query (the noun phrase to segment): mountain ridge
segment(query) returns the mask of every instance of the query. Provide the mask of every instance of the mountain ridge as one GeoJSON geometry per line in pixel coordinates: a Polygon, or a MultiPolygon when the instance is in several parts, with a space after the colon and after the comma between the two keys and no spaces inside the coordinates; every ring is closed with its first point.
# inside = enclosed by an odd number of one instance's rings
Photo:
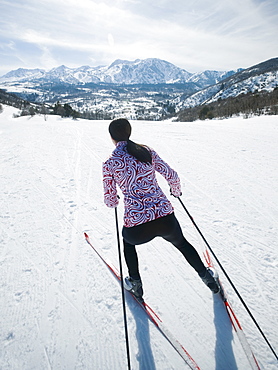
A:
{"type": "MultiPolygon", "coordinates": [[[[110,118],[124,116],[130,119],[161,120],[185,110],[249,93],[258,95],[262,92],[272,93],[278,85],[278,58],[273,58],[245,69],[239,68],[233,71],[217,71],[209,70],[197,73],[191,73],[168,62],[155,58],[151,58],[143,60],[127,61],[118,59],[109,65],[96,67],[84,66],[76,68],[70,68],[64,65],[46,71],[39,69],[19,69],[8,73],[0,78],[0,88],[17,95],[30,102],[51,105],[58,103],[69,104],[75,110],[91,119],[110,118]]],[[[264,102],[268,95],[264,94],[264,102]]],[[[271,104],[275,106],[275,98],[271,104]]]]}
{"type": "Polygon", "coordinates": [[[0,82],[29,81],[44,81],[62,82],[75,84],[82,83],[109,83],[132,84],[147,84],[170,83],[185,83],[192,82],[207,86],[207,84],[215,83],[224,76],[236,73],[238,70],[226,71],[210,71],[208,70],[196,73],[189,72],[167,61],[156,58],[149,58],[147,59],[137,59],[134,61],[129,61],[117,59],[108,66],[99,66],[95,67],[87,66],[82,66],[75,68],[70,68],[64,65],[53,68],[49,70],[39,69],[27,69],[21,68],[11,71],[0,77],[0,82]]]}
{"type": "Polygon", "coordinates": [[[249,92],[272,91],[278,86],[278,58],[273,58],[240,71],[212,85],[198,91],[183,99],[183,97],[179,97],[175,100],[175,104],[177,104],[179,110],[213,102],[219,99],[225,99],[231,97],[235,97],[241,94],[245,94],[249,92]]]}

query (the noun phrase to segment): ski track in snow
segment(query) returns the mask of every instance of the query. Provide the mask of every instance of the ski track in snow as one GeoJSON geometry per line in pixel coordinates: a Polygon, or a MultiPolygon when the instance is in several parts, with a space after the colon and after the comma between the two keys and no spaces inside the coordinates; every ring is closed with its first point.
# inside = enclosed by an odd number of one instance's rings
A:
{"type": "MultiPolygon", "coordinates": [[[[120,285],[97,255],[84,241],[83,232],[88,232],[91,240],[104,257],[117,266],[118,262],[114,212],[103,205],[102,182],[102,163],[114,149],[108,133],[108,121],[75,121],[49,116],[46,121],[40,116],[12,118],[14,108],[6,107],[0,118],[0,183],[1,187],[0,208],[0,304],[2,316],[0,327],[0,370],[21,369],[127,369],[120,285]]],[[[182,199],[238,289],[274,348],[278,351],[277,330],[278,313],[277,278],[277,232],[276,221],[278,217],[277,178],[277,146],[278,130],[276,117],[258,117],[246,120],[240,118],[218,121],[187,123],[133,121],[133,140],[152,146],[180,175],[183,189],[182,199]]],[[[203,370],[250,369],[249,364],[229,321],[219,297],[214,297],[175,248],[158,238],[137,248],[147,303],[156,311],[170,330],[203,370]]],[[[132,369],[187,369],[187,366],[131,297],[127,295],[127,310],[132,369]]],[[[235,294],[219,271],[230,300],[262,369],[277,369],[277,362],[235,294]]],[[[201,255],[204,247],[203,242],[176,199],[171,199],[185,235],[201,255]]],[[[159,182],[168,195],[169,191],[165,181],[158,175],[159,182]]],[[[121,221],[123,210],[121,199],[119,217],[121,221]]]]}

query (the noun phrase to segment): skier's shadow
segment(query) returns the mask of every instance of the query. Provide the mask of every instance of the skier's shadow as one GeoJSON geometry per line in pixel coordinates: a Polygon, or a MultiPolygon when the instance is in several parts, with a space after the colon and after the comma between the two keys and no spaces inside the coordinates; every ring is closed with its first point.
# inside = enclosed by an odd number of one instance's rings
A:
{"type": "Polygon", "coordinates": [[[215,356],[215,361],[216,365],[215,370],[235,370],[238,368],[236,362],[233,351],[232,344],[233,336],[232,325],[225,309],[223,303],[218,295],[213,295],[214,303],[214,322],[216,330],[215,356]]]}
{"type": "Polygon", "coordinates": [[[126,302],[134,318],[136,325],[136,337],[138,344],[138,352],[136,358],[139,364],[139,370],[156,370],[155,362],[154,359],[151,347],[149,325],[150,321],[148,317],[130,295],[131,294],[125,294],[126,298],[126,302]]]}

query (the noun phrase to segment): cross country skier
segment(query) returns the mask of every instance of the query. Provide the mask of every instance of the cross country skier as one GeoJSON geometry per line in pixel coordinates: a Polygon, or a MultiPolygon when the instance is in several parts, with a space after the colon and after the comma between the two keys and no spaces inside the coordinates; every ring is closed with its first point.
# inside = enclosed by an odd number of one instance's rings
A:
{"type": "Polygon", "coordinates": [[[128,268],[129,276],[124,279],[125,288],[133,293],[138,299],[143,300],[143,289],[139,271],[137,254],[135,246],[148,242],[158,236],[173,244],[183,255],[187,261],[195,270],[203,281],[215,294],[219,292],[219,285],[213,277],[211,270],[205,267],[196,250],[184,237],[179,223],[174,214],[173,206],[162,191],[157,182],[155,175],[155,171],[159,172],[166,180],[170,187],[171,194],[176,197],[181,196],[180,181],[178,175],[168,164],[161,159],[155,151],[145,146],[137,144],[130,140],[131,126],[127,119],[116,119],[109,124],[109,132],[116,147],[109,159],[103,165],[104,202],[107,206],[113,208],[119,204],[116,185],[118,185],[124,196],[124,225],[122,231],[125,260],[128,268]]]}

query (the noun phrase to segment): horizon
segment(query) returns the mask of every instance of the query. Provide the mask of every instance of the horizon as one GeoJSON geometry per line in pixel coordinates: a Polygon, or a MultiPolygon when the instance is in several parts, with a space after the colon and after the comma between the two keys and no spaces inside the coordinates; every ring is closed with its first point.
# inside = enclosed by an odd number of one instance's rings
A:
{"type": "MultiPolygon", "coordinates": [[[[25,67],[20,67],[8,71],[2,75],[0,75],[0,78],[4,77],[8,73],[20,70],[35,70],[37,69],[42,70],[45,72],[49,72],[54,69],[61,68],[59,67],[64,67],[71,70],[80,68],[84,67],[97,68],[104,67],[108,67],[118,60],[120,61],[133,63],[137,60],[144,61],[142,60],[151,59],[156,59],[167,62],[192,74],[205,72],[206,71],[215,71],[226,72],[230,71],[227,69],[221,70],[211,69],[201,70],[196,72],[192,72],[187,69],[180,67],[169,61],[153,57],[155,58],[138,59],[132,60],[128,60],[116,59],[112,62],[110,64],[104,65],[95,65],[97,66],[89,65],[81,65],[74,67],[70,67],[64,64],[58,65],[48,69],[36,67],[31,68],[25,67]]],[[[252,65],[245,68],[239,66],[232,69],[233,70],[243,69],[247,69],[254,66],[272,59],[276,59],[278,57],[273,57],[266,60],[260,61],[252,65]]]]}

